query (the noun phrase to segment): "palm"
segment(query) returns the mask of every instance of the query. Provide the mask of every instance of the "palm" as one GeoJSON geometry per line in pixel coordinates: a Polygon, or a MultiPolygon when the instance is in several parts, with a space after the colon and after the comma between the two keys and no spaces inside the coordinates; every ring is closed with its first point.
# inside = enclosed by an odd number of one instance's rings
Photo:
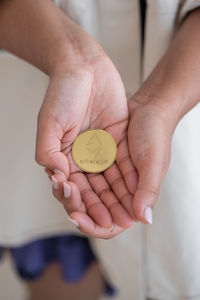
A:
{"type": "Polygon", "coordinates": [[[81,72],[75,75],[71,74],[50,84],[40,115],[47,114],[50,119],[56,119],[57,126],[54,127],[55,134],[50,136],[52,140],[51,144],[54,148],[54,152],[61,151],[67,158],[69,166],[69,180],[77,185],[80,191],[82,202],[74,205],[72,211],[77,207],[77,211],[88,214],[98,225],[105,227],[111,227],[112,222],[122,227],[129,227],[132,221],[128,213],[129,211],[131,215],[132,201],[132,196],[134,192],[136,184],[136,173],[129,156],[127,141],[128,111],[124,88],[118,73],[115,69],[110,60],[106,58],[102,62],[102,59],[96,59],[92,63],[93,75],[89,72],[81,72]],[[71,152],[72,144],[77,135],[85,129],[100,128],[105,130],[113,136],[118,145],[118,152],[116,162],[108,169],[102,173],[98,174],[87,174],[82,172],[74,163],[71,156],[71,152]],[[54,86],[58,86],[57,90],[54,86]]]}

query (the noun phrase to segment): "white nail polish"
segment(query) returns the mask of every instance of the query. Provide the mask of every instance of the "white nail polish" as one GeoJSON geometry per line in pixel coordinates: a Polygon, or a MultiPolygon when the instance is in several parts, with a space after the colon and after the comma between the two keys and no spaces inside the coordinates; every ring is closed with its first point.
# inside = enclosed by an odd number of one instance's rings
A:
{"type": "Polygon", "coordinates": [[[111,231],[112,231],[114,227],[113,223],[112,226],[108,229],[111,231]]]}
{"type": "Polygon", "coordinates": [[[76,227],[79,227],[79,223],[75,220],[69,217],[71,216],[68,216],[68,217],[69,221],[73,223],[76,227]]]}
{"type": "Polygon", "coordinates": [[[59,183],[57,179],[53,176],[51,177],[52,179],[52,184],[54,189],[57,190],[59,189],[59,183]]]}
{"type": "Polygon", "coordinates": [[[64,173],[57,169],[55,169],[53,170],[55,174],[57,173],[63,175],[65,177],[66,177],[64,173]]]}
{"type": "Polygon", "coordinates": [[[63,182],[64,193],[64,197],[67,199],[69,199],[71,195],[71,189],[70,185],[65,182],[63,182]]]}
{"type": "Polygon", "coordinates": [[[150,225],[151,224],[153,223],[152,215],[152,211],[151,207],[146,207],[144,211],[144,217],[150,225]]]}

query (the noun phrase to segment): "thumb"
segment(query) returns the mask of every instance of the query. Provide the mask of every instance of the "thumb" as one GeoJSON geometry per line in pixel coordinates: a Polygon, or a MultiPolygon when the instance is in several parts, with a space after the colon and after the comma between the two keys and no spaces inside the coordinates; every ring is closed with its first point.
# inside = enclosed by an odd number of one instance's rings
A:
{"type": "Polygon", "coordinates": [[[157,200],[159,193],[161,184],[169,165],[169,156],[170,150],[167,154],[165,149],[162,152],[160,148],[158,154],[158,147],[149,151],[147,155],[142,155],[138,164],[137,168],[139,175],[139,179],[138,184],[133,200],[133,210],[135,215],[137,219],[146,224],[152,224],[153,220],[152,215],[152,210],[157,200]]]}
{"type": "Polygon", "coordinates": [[[38,164],[47,168],[51,170],[58,170],[64,173],[67,179],[69,176],[69,164],[67,158],[64,153],[61,152],[61,141],[64,133],[61,128],[54,119],[43,116],[39,117],[38,115],[37,131],[36,140],[35,159],[38,164]]]}

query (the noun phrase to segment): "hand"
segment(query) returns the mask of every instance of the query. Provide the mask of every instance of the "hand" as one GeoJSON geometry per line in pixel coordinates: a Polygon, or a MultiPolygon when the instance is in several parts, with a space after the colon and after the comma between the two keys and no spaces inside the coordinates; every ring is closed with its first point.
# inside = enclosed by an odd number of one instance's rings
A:
{"type": "Polygon", "coordinates": [[[125,229],[119,226],[114,223],[110,228],[105,228],[97,224],[86,212],[86,208],[84,202],[81,198],[81,194],[78,186],[71,181],[66,182],[66,178],[64,174],[60,173],[56,173],[56,174],[52,176],[53,172],[49,170],[45,169],[45,170],[49,176],[49,179],[59,185],[59,189],[57,188],[53,188],[53,192],[55,196],[64,206],[67,212],[70,215],[69,219],[80,231],[89,236],[97,238],[109,239],[123,232],[125,229]],[[65,197],[63,197],[63,186],[65,190],[65,197]]]}
{"type": "MultiPolygon", "coordinates": [[[[152,99],[150,101],[146,101],[145,97],[136,95],[132,97],[128,102],[130,121],[128,129],[128,141],[131,158],[134,165],[137,170],[139,176],[136,190],[133,201],[133,212],[137,219],[144,223],[152,223],[152,209],[154,206],[159,194],[160,186],[168,168],[170,160],[171,144],[172,137],[175,126],[176,115],[174,116],[173,111],[169,112],[163,105],[160,105],[152,99]]],[[[160,103],[165,102],[160,99],[160,103]]]]}
{"type": "Polygon", "coordinates": [[[152,210],[158,197],[161,184],[169,166],[171,150],[171,142],[174,130],[181,119],[185,114],[199,102],[199,80],[200,70],[199,66],[196,62],[199,55],[199,44],[200,10],[196,10],[187,16],[175,37],[168,50],[155,67],[138,92],[128,101],[130,120],[128,131],[128,137],[129,149],[133,163],[137,171],[139,178],[133,201],[133,212],[137,219],[145,223],[152,223],[152,210]]]}
{"type": "Polygon", "coordinates": [[[109,58],[105,56],[95,56],[89,59],[85,65],[71,68],[67,67],[67,70],[52,77],[43,103],[38,118],[37,142],[36,151],[36,159],[39,164],[50,170],[48,175],[53,175],[58,170],[64,173],[65,177],[58,174],[54,175],[54,187],[59,187],[58,189],[53,188],[54,196],[63,203],[69,215],[80,224],[80,230],[90,235],[97,236],[94,229],[98,228],[99,232],[104,232],[101,227],[110,228],[114,222],[117,227],[116,234],[124,228],[128,228],[132,225],[133,219],[131,216],[132,198],[136,187],[137,179],[137,174],[129,156],[127,138],[128,116],[127,102],[123,85],[119,75],[109,58]],[[105,130],[113,136],[118,146],[118,151],[116,162],[108,169],[102,173],[98,174],[87,174],[82,172],[74,163],[72,159],[71,152],[72,144],[77,135],[84,130],[92,128],[100,128],[105,130]],[[71,190],[72,199],[70,201],[64,197],[71,190]],[[67,182],[68,186],[63,186],[63,181],[67,182]]]}
{"type": "MultiPolygon", "coordinates": [[[[0,18],[0,48],[9,51],[40,69],[50,77],[50,84],[38,118],[38,123],[36,153],[36,160],[42,165],[48,168],[48,174],[53,174],[58,170],[64,173],[72,187],[79,187],[81,194],[77,210],[82,212],[84,217],[88,212],[92,219],[102,226],[109,227],[115,222],[125,228],[130,227],[132,223],[132,219],[126,209],[131,207],[131,193],[134,188],[135,172],[128,154],[127,140],[125,136],[128,119],[127,105],[121,80],[116,70],[99,45],[83,30],[56,6],[53,1],[27,0],[13,0],[1,2],[0,18]],[[119,144],[119,151],[117,162],[108,172],[94,176],[87,176],[74,165],[71,156],[71,145],[76,136],[84,129],[97,127],[110,131],[119,144]],[[113,191],[109,188],[112,184],[113,191]]],[[[55,195],[62,201],[61,193],[54,190],[55,195]]],[[[54,184],[57,183],[54,177],[54,184]]]]}

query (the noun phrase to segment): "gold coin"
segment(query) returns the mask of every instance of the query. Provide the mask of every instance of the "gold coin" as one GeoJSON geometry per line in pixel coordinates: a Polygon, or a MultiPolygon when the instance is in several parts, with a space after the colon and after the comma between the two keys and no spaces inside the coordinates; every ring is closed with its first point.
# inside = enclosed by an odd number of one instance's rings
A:
{"type": "Polygon", "coordinates": [[[114,162],[116,158],[117,152],[117,145],[113,137],[107,132],[101,129],[92,129],[81,132],[76,138],[73,143],[72,148],[72,157],[76,165],[81,169],[89,173],[99,173],[105,170],[111,166],[114,162]]]}

